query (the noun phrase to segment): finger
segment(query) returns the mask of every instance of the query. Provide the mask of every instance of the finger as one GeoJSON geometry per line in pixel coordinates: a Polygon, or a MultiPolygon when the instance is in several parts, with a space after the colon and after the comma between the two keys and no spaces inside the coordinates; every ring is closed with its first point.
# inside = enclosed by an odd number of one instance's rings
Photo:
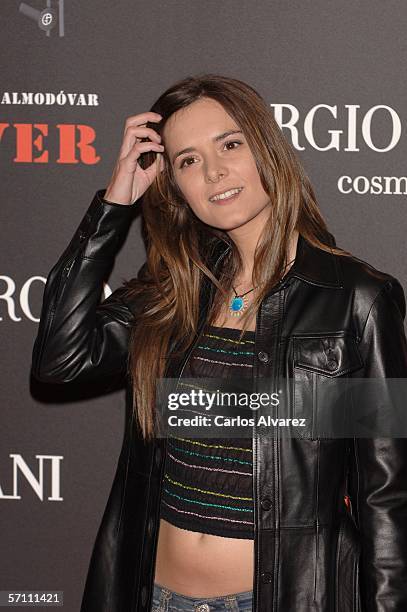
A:
{"type": "Polygon", "coordinates": [[[131,116],[126,119],[125,124],[125,128],[131,125],[137,125],[139,126],[144,125],[148,122],[158,122],[162,120],[162,116],[158,113],[147,111],[147,112],[131,116]]]}
{"type": "Polygon", "coordinates": [[[157,153],[162,152],[164,149],[162,145],[149,141],[144,142],[135,143],[125,158],[121,161],[133,163],[137,161],[140,156],[143,152],[154,151],[157,153]]]}
{"type": "Polygon", "coordinates": [[[135,126],[130,126],[126,129],[119,155],[121,159],[126,156],[136,142],[140,142],[142,139],[146,139],[150,138],[151,140],[156,142],[161,143],[161,137],[154,129],[145,127],[135,126]]]}
{"type": "Polygon", "coordinates": [[[145,139],[149,138],[158,142],[161,142],[162,138],[160,134],[152,128],[145,127],[139,126],[130,126],[126,128],[125,137],[129,134],[132,135],[136,135],[137,138],[141,139],[145,139]]]}

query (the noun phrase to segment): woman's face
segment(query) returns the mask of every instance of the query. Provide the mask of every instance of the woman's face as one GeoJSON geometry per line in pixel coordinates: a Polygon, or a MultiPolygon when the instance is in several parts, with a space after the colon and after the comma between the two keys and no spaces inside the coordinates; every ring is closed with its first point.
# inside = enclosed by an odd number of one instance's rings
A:
{"type": "Polygon", "coordinates": [[[218,102],[210,98],[203,98],[172,114],[165,126],[162,135],[166,154],[171,164],[176,182],[185,199],[198,218],[205,223],[219,229],[233,233],[237,230],[238,234],[263,224],[268,216],[270,203],[269,197],[263,189],[254,159],[246,139],[235,122],[218,102]],[[211,200],[212,196],[223,193],[236,188],[240,190],[239,194],[227,199],[211,200]],[[237,132],[226,135],[225,132],[237,132]]]}

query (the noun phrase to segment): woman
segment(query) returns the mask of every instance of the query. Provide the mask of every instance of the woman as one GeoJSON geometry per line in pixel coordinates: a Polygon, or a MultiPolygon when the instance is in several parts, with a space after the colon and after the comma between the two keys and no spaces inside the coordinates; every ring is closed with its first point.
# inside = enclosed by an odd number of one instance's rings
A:
{"type": "Polygon", "coordinates": [[[119,157],[107,189],[98,191],[71,242],[48,276],[32,366],[34,377],[45,382],[99,384],[108,390],[118,383],[127,385],[126,431],[113,485],[93,551],[81,611],[179,610],[199,612],[224,609],[264,611],[379,612],[407,610],[407,447],[404,439],[323,437],[316,428],[319,414],[330,417],[332,383],[355,377],[406,378],[407,352],[404,330],[405,300],[399,281],[336,247],[319,210],[309,180],[262,98],[248,84],[214,74],[185,78],[162,94],[150,111],[128,118],[119,157]],[[289,417],[306,417],[306,433],[281,439],[264,426],[254,426],[248,437],[221,444],[178,436],[156,436],[156,378],[175,378],[183,385],[186,377],[226,378],[233,376],[253,382],[254,388],[282,394],[289,417]],[[99,304],[101,288],[138,206],[142,207],[147,243],[147,260],[137,275],[99,304]]]}

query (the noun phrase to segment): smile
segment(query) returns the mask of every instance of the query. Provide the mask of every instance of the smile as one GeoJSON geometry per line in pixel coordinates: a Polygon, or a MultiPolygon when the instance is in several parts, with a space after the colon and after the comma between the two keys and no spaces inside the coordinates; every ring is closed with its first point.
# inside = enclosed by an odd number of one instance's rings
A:
{"type": "Polygon", "coordinates": [[[209,201],[214,202],[229,200],[239,195],[240,193],[243,189],[243,187],[238,187],[240,188],[234,188],[224,192],[220,194],[218,194],[209,198],[209,201]]]}

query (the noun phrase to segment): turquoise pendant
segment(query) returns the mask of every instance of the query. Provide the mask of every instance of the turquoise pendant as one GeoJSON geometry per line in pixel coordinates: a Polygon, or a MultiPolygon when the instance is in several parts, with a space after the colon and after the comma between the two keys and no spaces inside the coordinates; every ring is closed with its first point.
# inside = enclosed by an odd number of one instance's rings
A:
{"type": "Polygon", "coordinates": [[[239,311],[243,308],[244,304],[243,299],[240,297],[236,297],[232,299],[231,306],[230,306],[233,311],[239,311]]]}
{"type": "Polygon", "coordinates": [[[238,316],[242,314],[242,313],[245,309],[247,305],[247,301],[245,296],[234,296],[236,297],[232,298],[229,307],[230,313],[234,315],[234,316],[238,316]]]}

